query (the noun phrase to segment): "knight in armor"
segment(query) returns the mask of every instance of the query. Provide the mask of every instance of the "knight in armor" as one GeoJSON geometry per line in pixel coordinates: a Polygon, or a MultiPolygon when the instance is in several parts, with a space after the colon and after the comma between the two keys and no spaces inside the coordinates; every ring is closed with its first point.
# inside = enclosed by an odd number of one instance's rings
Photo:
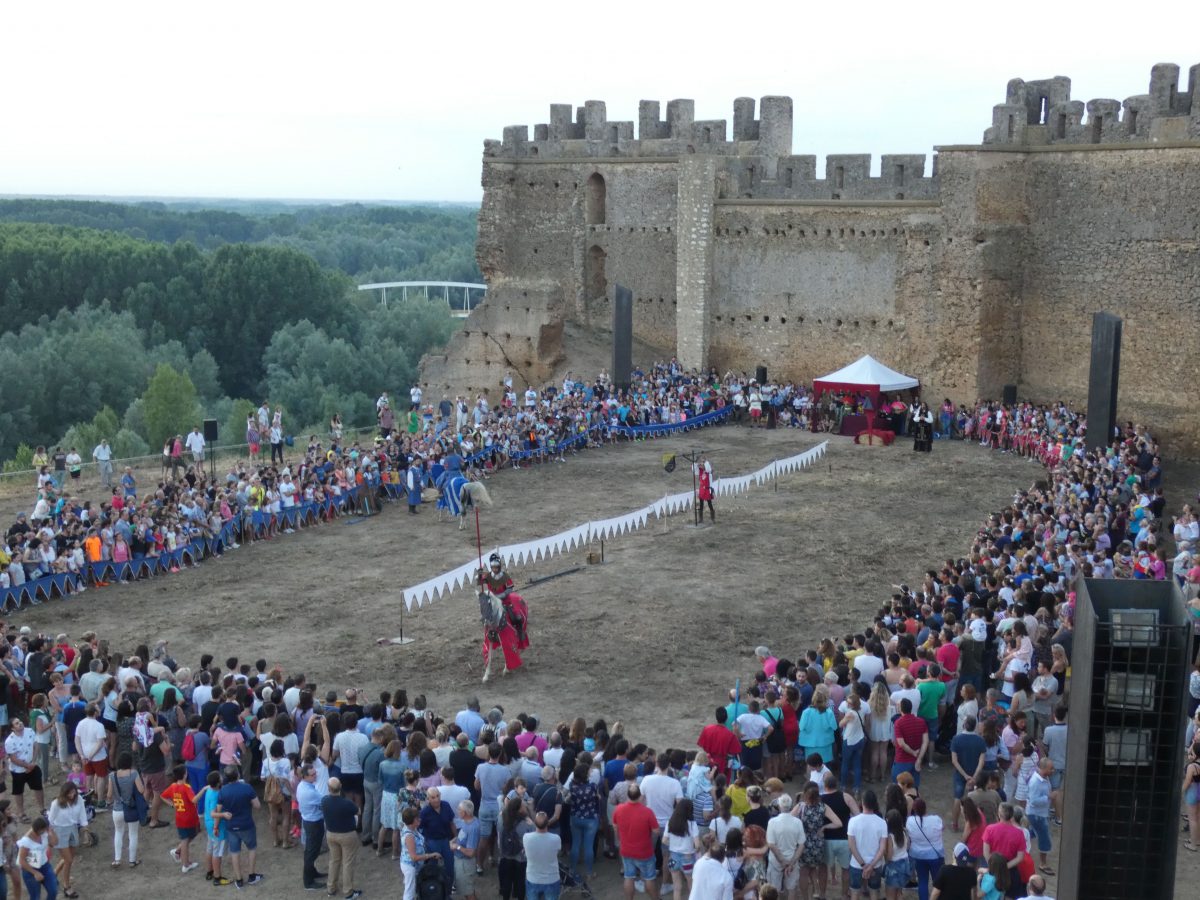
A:
{"type": "Polygon", "coordinates": [[[713,470],[711,464],[704,455],[700,455],[694,465],[694,469],[697,479],[697,501],[700,522],[704,517],[704,507],[707,505],[711,520],[715,525],[715,511],[713,507],[714,490],[712,482],[713,470]]]}
{"type": "Polygon", "coordinates": [[[519,667],[522,663],[519,651],[529,647],[528,630],[528,608],[524,600],[514,589],[514,583],[503,567],[502,559],[498,553],[493,553],[489,558],[487,568],[479,572],[477,582],[480,589],[481,611],[485,632],[483,653],[486,661],[490,651],[499,648],[503,650],[506,668],[510,670],[519,667]],[[491,613],[496,608],[492,598],[499,601],[498,615],[491,613]]]}

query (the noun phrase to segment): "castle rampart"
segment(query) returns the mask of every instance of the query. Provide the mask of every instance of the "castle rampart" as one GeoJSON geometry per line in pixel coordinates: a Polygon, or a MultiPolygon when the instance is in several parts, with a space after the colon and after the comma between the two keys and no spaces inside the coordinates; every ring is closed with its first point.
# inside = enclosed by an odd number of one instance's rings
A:
{"type": "Polygon", "coordinates": [[[829,154],[819,174],[816,156],[793,153],[793,105],[788,97],[734,99],[731,120],[697,120],[692,100],[642,101],[635,121],[609,121],[604,102],[551,106],[548,123],[505,128],[502,140],[485,141],[477,258],[491,290],[444,353],[422,364],[432,389],[494,387],[507,369],[533,384],[551,376],[565,361],[564,326],[608,328],[613,283],[627,284],[634,293],[635,336],[687,365],[748,370],[765,363],[773,375],[809,380],[868,351],[921,378],[929,396],[968,402],[1014,383],[1025,396],[1081,402],[1085,398],[1091,312],[1108,311],[1125,317],[1126,365],[1122,366],[1121,418],[1149,418],[1165,427],[1169,445],[1189,453],[1200,451],[1199,389],[1193,361],[1200,334],[1200,68],[1192,66],[1182,87],[1178,65],[1154,65],[1146,93],[1115,99],[1074,100],[1067,77],[1010,81],[979,145],[937,147],[937,154],[883,154],[876,176],[868,154],[829,154]]]}

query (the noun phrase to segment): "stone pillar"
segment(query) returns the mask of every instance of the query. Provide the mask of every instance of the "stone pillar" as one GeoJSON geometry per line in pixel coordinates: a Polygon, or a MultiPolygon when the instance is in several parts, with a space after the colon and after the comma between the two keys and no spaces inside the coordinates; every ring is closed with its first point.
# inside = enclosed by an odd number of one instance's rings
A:
{"type": "Polygon", "coordinates": [[[710,325],[710,302],[713,255],[713,222],[718,158],[708,155],[685,155],[680,158],[678,180],[676,257],[677,263],[676,286],[677,357],[684,368],[702,368],[708,365],[710,325]]]}

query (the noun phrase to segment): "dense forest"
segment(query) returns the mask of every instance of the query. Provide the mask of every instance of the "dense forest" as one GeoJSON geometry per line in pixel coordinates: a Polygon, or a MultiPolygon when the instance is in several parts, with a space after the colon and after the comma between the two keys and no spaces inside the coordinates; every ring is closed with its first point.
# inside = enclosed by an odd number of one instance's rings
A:
{"type": "Polygon", "coordinates": [[[478,283],[482,280],[474,258],[477,208],[464,206],[366,206],[358,203],[339,206],[289,207],[279,203],[249,202],[230,204],[233,208],[199,207],[193,202],[161,202],[123,203],[76,200],[0,199],[0,221],[63,225],[111,232],[140,240],[165,243],[187,242],[202,250],[213,250],[232,243],[259,243],[301,250],[326,268],[337,269],[360,283],[379,281],[445,280],[478,283]]]}
{"type": "Polygon", "coordinates": [[[285,421],[295,434],[322,425],[337,410],[348,424],[369,422],[378,390],[402,392],[415,375],[420,355],[447,340],[456,323],[442,303],[416,299],[382,308],[376,297],[355,291],[355,283],[370,280],[480,280],[474,261],[475,213],[473,209],[345,206],[249,213],[219,209],[176,209],[160,203],[121,204],[74,201],[0,200],[0,370],[7,376],[0,397],[0,458],[8,469],[28,467],[29,446],[73,443],[86,457],[99,436],[109,436],[119,456],[142,454],[160,445],[164,437],[209,416],[221,422],[223,443],[242,439],[246,409],[265,398],[285,408],[285,421]]]}

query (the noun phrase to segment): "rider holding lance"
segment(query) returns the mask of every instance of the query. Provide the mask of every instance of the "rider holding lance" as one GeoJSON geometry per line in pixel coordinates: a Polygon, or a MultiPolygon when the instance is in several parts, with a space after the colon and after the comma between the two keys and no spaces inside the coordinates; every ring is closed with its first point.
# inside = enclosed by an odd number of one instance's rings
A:
{"type": "Polygon", "coordinates": [[[704,517],[704,506],[707,505],[712,522],[715,524],[715,511],[713,507],[714,490],[712,484],[712,465],[702,453],[694,464],[698,487],[697,494],[697,500],[699,515],[699,521],[702,522],[704,517]]]}
{"type": "Polygon", "coordinates": [[[488,567],[479,571],[477,581],[480,590],[481,614],[485,629],[483,653],[486,661],[490,655],[490,651],[499,648],[503,651],[506,670],[518,668],[522,663],[519,651],[528,648],[528,608],[522,597],[515,592],[513,580],[504,569],[499,553],[492,553],[489,558],[488,567]],[[493,599],[499,601],[500,609],[496,611],[493,599]]]}

